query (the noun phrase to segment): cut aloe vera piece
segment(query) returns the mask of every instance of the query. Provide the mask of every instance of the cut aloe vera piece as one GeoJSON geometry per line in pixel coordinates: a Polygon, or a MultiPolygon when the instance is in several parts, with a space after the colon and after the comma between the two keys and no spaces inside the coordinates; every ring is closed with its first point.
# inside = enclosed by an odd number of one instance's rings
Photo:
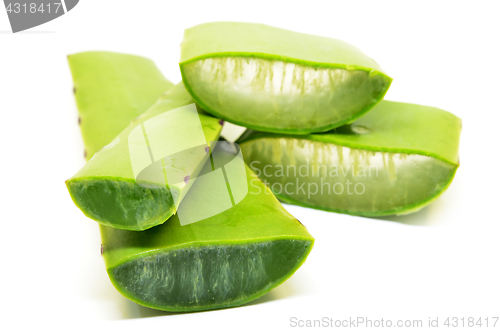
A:
{"type": "MultiPolygon", "coordinates": [[[[183,207],[196,211],[192,206],[198,201],[196,194],[204,190],[190,190],[180,207],[179,213],[164,224],[142,232],[121,230],[101,225],[102,250],[110,278],[118,290],[134,301],[149,307],[175,311],[187,311],[211,309],[240,305],[260,296],[290,277],[305,260],[313,245],[313,239],[304,227],[284,210],[280,204],[250,170],[245,168],[245,180],[252,183],[252,190],[242,199],[238,194],[241,181],[229,179],[228,184],[231,189],[232,202],[235,206],[207,219],[184,226],[180,225],[179,214],[184,218],[183,207]]],[[[187,103],[192,99],[179,87],[169,92],[170,99],[174,99],[172,93],[178,92],[177,97],[187,103]]],[[[234,169],[230,167],[224,172],[228,178],[233,178],[234,169]]],[[[199,210],[209,202],[207,196],[199,204],[199,210]]],[[[201,177],[195,181],[195,188],[205,183],[201,177]]],[[[95,132],[88,138],[97,138],[100,132],[95,132]]]]}
{"type": "Polygon", "coordinates": [[[156,102],[159,96],[173,86],[162,74],[152,60],[137,56],[108,52],[85,52],[67,56],[74,83],[74,91],[79,113],[79,121],[85,146],[85,156],[88,161],[101,147],[110,143],[133,120],[140,115],[156,102]]]}
{"type": "Polygon", "coordinates": [[[102,224],[126,230],[144,230],[164,222],[175,213],[176,208],[192,184],[191,177],[195,177],[209,157],[209,142],[218,139],[222,126],[219,119],[197,113],[191,97],[181,83],[170,90],[139,118],[134,121],[110,143],[97,152],[85,166],[66,182],[69,191],[75,203],[86,215],[102,224]],[[165,118],[185,108],[179,108],[190,104],[195,109],[188,114],[165,118]],[[196,131],[188,125],[193,118],[198,121],[199,126],[196,131]],[[167,173],[173,174],[174,179],[165,177],[167,173]]]}
{"type": "Polygon", "coordinates": [[[326,131],[353,121],[368,111],[385,95],[392,81],[381,69],[378,64],[355,47],[339,40],[293,32],[259,24],[237,23],[224,22],[203,24],[186,30],[182,44],[180,68],[186,87],[198,104],[208,112],[226,120],[252,129],[276,133],[303,134],[326,131]]]}
{"type": "Polygon", "coordinates": [[[323,134],[313,134],[305,136],[289,136],[265,133],[248,130],[239,141],[245,160],[251,167],[283,202],[325,210],[356,215],[373,216],[410,213],[420,209],[434,200],[449,186],[459,165],[458,156],[461,120],[448,112],[436,108],[388,101],[381,101],[373,110],[353,123],[323,134]]]}
{"type": "MultiPolygon", "coordinates": [[[[243,185],[250,187],[245,197],[232,207],[218,214],[194,223],[182,226],[180,212],[163,224],[142,232],[132,232],[101,226],[102,250],[109,276],[115,287],[126,297],[135,302],[148,307],[169,311],[178,311],[182,312],[214,309],[241,305],[259,297],[285,281],[302,265],[313,246],[314,240],[303,225],[287,212],[264,184],[242,163],[244,168],[243,181],[230,182],[232,193],[243,185]]],[[[194,202],[199,201],[198,208],[205,208],[198,195],[206,193],[205,198],[209,197],[212,190],[200,177],[194,183],[181,207],[193,196],[194,202]]],[[[219,207],[224,205],[220,202],[214,202],[219,207]]]]}

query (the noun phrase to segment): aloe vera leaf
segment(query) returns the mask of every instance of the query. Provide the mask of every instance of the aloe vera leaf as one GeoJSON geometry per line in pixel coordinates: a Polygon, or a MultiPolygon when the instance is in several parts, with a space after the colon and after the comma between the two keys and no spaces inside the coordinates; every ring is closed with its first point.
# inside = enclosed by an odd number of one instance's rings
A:
{"type": "Polygon", "coordinates": [[[239,140],[245,160],[263,181],[270,186],[279,199],[284,202],[318,209],[363,216],[379,216],[393,214],[405,214],[419,210],[437,198],[450,184],[459,165],[458,156],[461,120],[450,113],[436,108],[382,100],[373,110],[353,123],[323,134],[313,134],[305,136],[289,136],[258,132],[249,129],[239,140]]]}
{"type": "MultiPolygon", "coordinates": [[[[142,125],[145,129],[151,121],[157,120],[157,115],[163,114],[171,110],[193,103],[192,99],[181,82],[165,94],[148,110],[125,129],[109,144],[99,150],[85,166],[66,182],[67,187],[75,204],[89,217],[102,224],[126,230],[144,230],[164,222],[175,213],[176,207],[192,184],[189,178],[194,177],[202,168],[209,156],[204,147],[196,153],[184,153],[176,154],[170,161],[173,167],[178,168],[178,176],[182,179],[173,183],[160,182],[153,181],[150,186],[142,185],[136,181],[134,166],[131,161],[130,138],[135,131],[143,138],[142,125]],[[188,179],[183,182],[182,178],[188,179]]],[[[162,127],[158,131],[156,138],[160,148],[166,148],[184,143],[180,141],[188,128],[184,127],[182,121],[162,127]]],[[[210,116],[199,114],[199,119],[203,128],[202,138],[207,144],[218,139],[222,126],[219,120],[210,116]]],[[[149,162],[149,156],[145,148],[145,162],[149,162]]],[[[153,164],[162,165],[161,160],[153,164]]]]}
{"type": "MultiPolygon", "coordinates": [[[[302,265],[313,246],[314,240],[305,227],[286,211],[268,189],[251,170],[246,167],[247,185],[252,187],[246,197],[233,207],[202,221],[182,226],[177,213],[164,224],[142,232],[127,231],[101,226],[102,249],[109,277],[116,288],[127,298],[142,305],[160,310],[184,312],[222,308],[241,305],[259,297],[285,281],[302,265]]],[[[187,196],[199,191],[200,180],[196,180],[187,196]]]]}
{"type": "MultiPolygon", "coordinates": [[[[128,231],[100,225],[101,235],[103,244],[102,251],[110,278],[117,289],[130,299],[146,306],[170,311],[188,311],[212,309],[239,305],[257,298],[277,286],[291,276],[305,260],[313,246],[314,240],[304,227],[285,210],[271,193],[247,167],[247,181],[251,183],[253,195],[249,194],[234,207],[208,219],[181,227],[178,215],[171,217],[168,222],[145,231],[128,231]],[[161,279],[166,285],[169,280],[172,291],[165,294],[165,288],[158,286],[161,279]],[[138,267],[141,263],[149,273],[137,277],[138,267]],[[190,297],[199,297],[198,301],[185,305],[185,300],[190,297]],[[193,263],[189,265],[183,264],[183,256],[187,256],[193,263]],[[193,265],[201,262],[205,267],[198,271],[193,265]],[[198,290],[203,284],[211,285],[202,291],[198,290]],[[180,278],[187,273],[191,273],[192,278],[180,278]],[[176,297],[176,293],[182,293],[185,297],[176,297]],[[199,258],[192,258],[195,252],[199,258]]],[[[176,100],[181,99],[178,104],[189,103],[191,99],[180,86],[169,91],[167,97],[176,100]]],[[[183,205],[193,196],[188,194],[183,205]]],[[[198,186],[203,183],[198,180],[193,183],[198,186]]]]}
{"type": "Polygon", "coordinates": [[[109,144],[133,120],[155,103],[160,95],[165,92],[173,86],[163,75],[152,61],[146,58],[132,55],[108,52],[84,52],[67,56],[74,83],[74,92],[79,114],[79,121],[85,146],[85,156],[88,161],[102,146],[109,144]]]}
{"type": "Polygon", "coordinates": [[[258,24],[221,22],[202,24],[186,30],[181,47],[180,68],[185,85],[197,103],[208,112],[227,121],[260,131],[290,134],[306,134],[314,132],[323,132],[353,121],[364,114],[383,98],[392,81],[381,69],[377,63],[353,46],[339,40],[294,32],[258,24]]]}

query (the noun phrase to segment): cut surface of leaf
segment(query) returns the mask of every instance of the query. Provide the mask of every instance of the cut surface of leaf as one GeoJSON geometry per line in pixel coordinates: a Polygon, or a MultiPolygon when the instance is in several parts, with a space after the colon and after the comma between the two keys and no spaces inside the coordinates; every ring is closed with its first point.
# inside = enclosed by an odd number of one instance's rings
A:
{"type": "MultiPolygon", "coordinates": [[[[182,116],[175,117],[178,121],[155,126],[159,116],[194,102],[181,83],[169,91],[139,118],[134,121],[111,142],[96,153],[81,170],[66,182],[69,191],[75,203],[86,215],[102,224],[122,229],[133,230],[143,230],[162,223],[175,213],[176,202],[180,201],[192,184],[189,178],[197,176],[210,154],[200,145],[197,150],[187,150],[164,159],[160,151],[171,150],[175,147],[186,145],[186,130],[190,130],[182,116]],[[162,182],[137,173],[133,162],[135,154],[140,163],[144,163],[152,169],[158,168],[162,182]],[[172,182],[163,177],[162,169],[171,169],[179,180],[172,182]],[[146,138],[150,138],[142,146],[136,142],[146,138]],[[136,134],[138,139],[131,140],[136,134]],[[155,143],[151,142],[154,136],[155,143]],[[149,132],[148,136],[143,134],[149,132]]],[[[201,140],[208,145],[218,139],[222,127],[218,119],[205,115],[195,113],[201,124],[201,140]]]]}
{"type": "Polygon", "coordinates": [[[140,115],[157,101],[158,97],[173,86],[163,75],[152,61],[146,58],[132,55],[109,52],[84,52],[67,56],[74,83],[74,92],[79,114],[79,121],[85,146],[85,156],[88,161],[102,146],[109,144],[133,120],[140,115]]]}
{"type": "MultiPolygon", "coordinates": [[[[222,308],[240,305],[257,298],[283,282],[293,274],[305,260],[313,245],[314,240],[303,225],[290,215],[286,211],[263,183],[247,167],[247,185],[252,188],[243,200],[231,208],[211,217],[182,227],[178,215],[174,215],[168,222],[148,230],[140,232],[132,232],[101,226],[101,231],[104,256],[109,276],[116,288],[126,297],[140,304],[153,308],[170,311],[195,311],[222,308]]],[[[197,180],[187,195],[193,194],[202,182],[197,180]]]]}
{"type": "Polygon", "coordinates": [[[212,114],[237,124],[261,131],[296,134],[305,134],[325,131],[353,121],[371,109],[386,93],[392,80],[382,72],[378,64],[351,45],[338,40],[293,32],[259,24],[237,23],[224,22],[203,24],[186,30],[181,49],[181,71],[186,87],[200,106],[212,114]]]}
{"type": "Polygon", "coordinates": [[[247,131],[239,141],[245,160],[250,166],[283,202],[354,215],[375,216],[410,213],[418,210],[434,200],[449,186],[459,165],[458,152],[461,123],[460,119],[449,113],[436,108],[386,101],[382,101],[369,113],[351,124],[323,134],[314,134],[306,136],[289,136],[247,131]]]}

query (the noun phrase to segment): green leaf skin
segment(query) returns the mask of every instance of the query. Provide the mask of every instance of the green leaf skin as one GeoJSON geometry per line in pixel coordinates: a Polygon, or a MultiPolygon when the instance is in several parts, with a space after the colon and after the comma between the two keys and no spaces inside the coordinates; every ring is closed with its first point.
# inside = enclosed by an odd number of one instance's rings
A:
{"type": "MultiPolygon", "coordinates": [[[[124,296],[137,303],[152,308],[169,311],[184,312],[214,309],[237,306],[258,298],[286,280],[302,265],[313,246],[314,240],[305,227],[286,211],[268,189],[247,166],[247,176],[249,192],[243,200],[233,207],[217,215],[195,223],[181,226],[177,215],[173,216],[166,223],[143,232],[124,231],[105,226],[101,226],[104,259],[109,276],[113,284],[124,296]]],[[[195,190],[198,183],[196,180],[188,195],[195,190]]]]}
{"type": "Polygon", "coordinates": [[[79,120],[85,147],[85,156],[88,161],[102,146],[109,144],[133,120],[155,103],[160,95],[165,92],[174,85],[163,76],[152,60],[137,56],[108,52],[85,52],[67,56],[74,83],[74,92],[79,114],[79,120]]]}
{"type": "MultiPolygon", "coordinates": [[[[75,204],[89,217],[104,225],[115,227],[121,229],[138,231],[144,230],[164,222],[175,213],[175,206],[171,189],[183,196],[190,187],[193,181],[187,183],[181,182],[174,186],[154,187],[146,188],[136,183],[130,158],[128,138],[131,131],[149,119],[170,110],[193,103],[192,99],[185,89],[182,83],[171,89],[146,112],[134,121],[109,144],[100,149],[85,166],[66,182],[67,187],[75,204]]],[[[176,156],[172,162],[178,164],[183,177],[195,177],[208,159],[209,154],[202,154],[176,156]]],[[[206,141],[209,143],[218,139],[222,126],[217,118],[201,114],[199,115],[206,141]]],[[[169,129],[181,133],[186,129],[181,125],[169,129]]],[[[160,139],[162,144],[168,144],[177,143],[166,139],[160,139]]],[[[171,130],[164,135],[172,135],[171,130]]]]}
{"type": "Polygon", "coordinates": [[[293,32],[259,24],[222,22],[202,24],[186,30],[181,47],[180,69],[186,87],[200,107],[217,117],[255,130],[288,134],[308,134],[314,132],[323,132],[353,121],[364,114],[383,98],[393,80],[381,70],[378,64],[355,47],[339,40],[293,32]]]}
{"type": "Polygon", "coordinates": [[[239,140],[245,161],[273,191],[282,202],[347,214],[366,216],[380,216],[394,214],[405,214],[419,210],[437,198],[450,184],[459,165],[458,155],[461,126],[461,120],[448,112],[436,108],[382,100],[373,110],[353,123],[322,134],[313,134],[305,136],[290,136],[259,132],[248,130],[239,140]]]}

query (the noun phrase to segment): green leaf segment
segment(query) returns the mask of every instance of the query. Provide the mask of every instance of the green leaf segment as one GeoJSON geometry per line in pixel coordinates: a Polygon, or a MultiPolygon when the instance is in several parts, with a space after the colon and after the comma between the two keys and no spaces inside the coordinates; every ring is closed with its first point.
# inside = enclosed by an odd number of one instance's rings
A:
{"type": "Polygon", "coordinates": [[[393,214],[405,214],[419,210],[437,198],[450,184],[459,165],[458,155],[461,126],[461,120],[450,113],[436,108],[382,100],[373,110],[353,123],[322,134],[312,134],[305,136],[273,134],[249,130],[238,140],[246,162],[273,191],[281,201],[302,206],[355,215],[378,216],[393,214]]]}
{"type": "MultiPolygon", "coordinates": [[[[130,145],[130,138],[133,132],[137,132],[143,137],[141,126],[149,120],[168,111],[194,103],[181,83],[170,90],[147,111],[141,116],[135,120],[110,143],[98,151],[85,166],[66,182],[69,191],[75,203],[86,215],[102,224],[125,230],[144,230],[163,223],[176,212],[176,202],[174,196],[184,196],[191,186],[193,181],[178,181],[173,185],[163,183],[163,186],[153,185],[141,185],[137,182],[131,160],[130,145]]],[[[181,178],[191,178],[197,175],[209,157],[208,153],[202,149],[202,153],[181,153],[169,160],[179,168],[181,178]]],[[[176,140],[186,129],[185,123],[172,123],[163,129],[156,138],[156,143],[165,148],[172,144],[180,143],[176,140]]],[[[207,144],[218,139],[222,126],[217,119],[207,115],[199,114],[205,138],[207,144]]],[[[149,160],[149,155],[145,155],[145,159],[149,160]]]]}
{"type": "Polygon", "coordinates": [[[323,132],[353,121],[371,109],[386,93],[392,81],[382,70],[378,64],[355,47],[339,40],[293,32],[259,24],[222,22],[202,24],[186,30],[181,47],[180,67],[184,83],[196,102],[210,114],[252,129],[269,132],[291,134],[306,134],[314,132],[323,132]]]}
{"type": "MultiPolygon", "coordinates": [[[[314,240],[305,227],[286,211],[263,183],[247,167],[247,179],[250,190],[246,197],[237,205],[217,215],[198,222],[182,226],[177,215],[173,216],[164,224],[142,232],[132,232],[101,226],[104,256],[109,276],[116,288],[126,297],[140,304],[153,308],[171,311],[194,311],[228,307],[240,305],[259,297],[285,281],[301,266],[312,248],[314,240]]],[[[196,181],[188,195],[198,188],[196,181]]]]}

